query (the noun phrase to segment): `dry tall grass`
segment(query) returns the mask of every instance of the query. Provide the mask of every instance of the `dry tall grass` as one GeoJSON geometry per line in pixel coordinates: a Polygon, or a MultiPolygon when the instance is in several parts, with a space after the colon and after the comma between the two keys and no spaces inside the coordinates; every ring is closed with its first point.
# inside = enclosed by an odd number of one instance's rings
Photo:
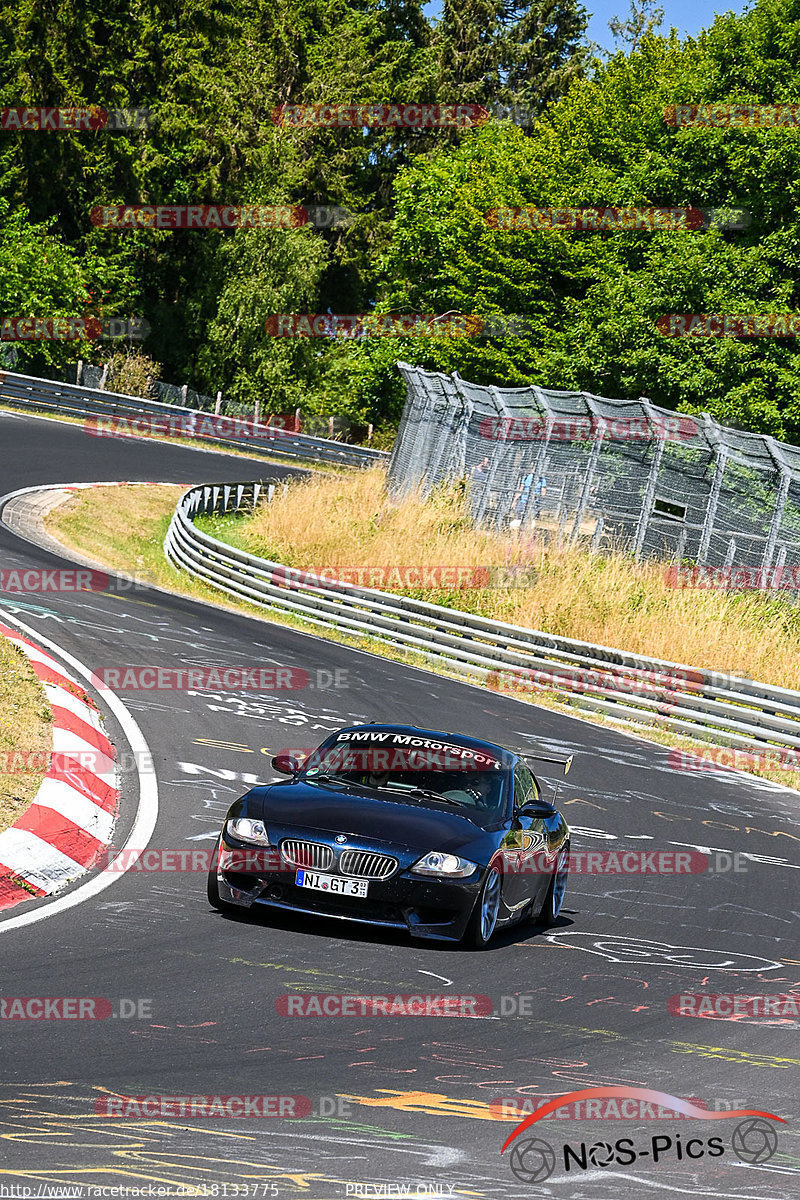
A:
{"type": "MultiPolygon", "coordinates": [[[[669,588],[663,564],[637,565],[625,556],[589,554],[585,548],[554,548],[530,532],[496,534],[470,527],[464,493],[457,488],[441,489],[424,503],[413,495],[394,505],[386,497],[384,472],[375,469],[347,476],[296,481],[248,520],[235,523],[235,541],[249,550],[294,567],[315,571],[325,568],[458,566],[476,568],[524,564],[539,574],[531,586],[426,591],[399,589],[410,595],[528,627],[700,667],[746,675],[796,689],[800,684],[800,610],[784,598],[769,598],[760,594],[669,588]]],[[[228,524],[222,536],[230,538],[233,531],[228,524]]]]}
{"type": "Polygon", "coordinates": [[[52,748],[52,715],[42,686],[25,656],[9,641],[0,637],[0,830],[9,826],[23,813],[35,795],[44,774],[44,765],[52,748]],[[29,772],[17,769],[26,761],[31,765],[29,772]],[[9,772],[5,769],[10,764],[16,768],[9,772]],[[16,762],[7,756],[19,756],[16,762]]]}

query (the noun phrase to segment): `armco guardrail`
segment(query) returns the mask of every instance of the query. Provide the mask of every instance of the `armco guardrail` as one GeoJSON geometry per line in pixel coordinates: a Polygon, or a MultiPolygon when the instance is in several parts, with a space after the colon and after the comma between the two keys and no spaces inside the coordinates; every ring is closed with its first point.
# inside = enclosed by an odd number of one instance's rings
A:
{"type": "Polygon", "coordinates": [[[210,424],[220,426],[227,420],[235,427],[237,418],[215,416],[211,413],[79,386],[7,372],[0,372],[0,401],[37,411],[54,411],[66,416],[134,421],[148,418],[151,426],[178,427],[180,437],[195,436],[204,443],[242,450],[251,455],[292,460],[303,460],[357,467],[387,462],[389,456],[385,452],[262,425],[255,426],[239,417],[239,426],[247,423],[254,432],[237,432],[232,436],[216,436],[205,428],[210,424]]]}
{"type": "Polygon", "coordinates": [[[748,749],[800,748],[800,693],[738,677],[734,677],[510,625],[421,601],[348,584],[304,581],[284,565],[251,555],[197,530],[193,521],[197,515],[251,510],[260,499],[271,499],[281,482],[266,480],[226,485],[202,485],[189,489],[178,503],[165,540],[164,553],[175,566],[229,594],[265,608],[299,616],[310,623],[414,652],[459,674],[523,692],[542,690],[562,692],[578,707],[603,713],[611,718],[658,726],[687,736],[748,749]]]}

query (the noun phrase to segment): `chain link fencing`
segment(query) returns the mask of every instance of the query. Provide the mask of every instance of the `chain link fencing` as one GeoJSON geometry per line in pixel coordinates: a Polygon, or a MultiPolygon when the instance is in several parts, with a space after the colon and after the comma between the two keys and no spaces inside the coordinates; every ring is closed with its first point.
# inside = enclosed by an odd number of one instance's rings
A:
{"type": "Polygon", "coordinates": [[[658,407],[645,397],[632,401],[608,399],[585,393],[539,388],[500,389],[398,363],[407,387],[407,400],[389,465],[389,488],[396,497],[419,485],[425,495],[442,482],[463,479],[467,484],[474,523],[492,528],[543,531],[560,542],[586,541],[595,549],[626,550],[641,559],[689,560],[701,566],[774,570],[800,565],[800,448],[767,437],[722,426],[707,414],[689,416],[658,407]]]}

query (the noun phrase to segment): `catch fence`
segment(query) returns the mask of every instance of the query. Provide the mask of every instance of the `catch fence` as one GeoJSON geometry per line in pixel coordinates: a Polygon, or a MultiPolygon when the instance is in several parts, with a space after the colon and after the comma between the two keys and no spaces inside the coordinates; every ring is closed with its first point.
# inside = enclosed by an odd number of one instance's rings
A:
{"type": "Polygon", "coordinates": [[[707,414],[687,415],[658,407],[644,396],[633,402],[537,387],[501,389],[399,363],[407,388],[407,401],[389,465],[389,487],[396,497],[420,484],[425,495],[443,481],[466,480],[474,522],[497,529],[542,530],[562,542],[582,539],[597,548],[629,549],[638,560],[645,558],[689,560],[701,565],[775,570],[800,565],[800,448],[763,436],[723,426],[707,414]]]}

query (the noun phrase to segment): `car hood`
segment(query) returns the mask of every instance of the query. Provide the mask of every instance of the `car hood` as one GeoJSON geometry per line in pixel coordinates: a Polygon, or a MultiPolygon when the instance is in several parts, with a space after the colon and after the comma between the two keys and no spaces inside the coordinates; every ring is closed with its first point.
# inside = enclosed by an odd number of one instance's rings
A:
{"type": "Polygon", "coordinates": [[[263,820],[268,830],[281,835],[286,831],[305,830],[319,834],[342,834],[404,846],[455,852],[493,840],[493,834],[457,812],[416,801],[404,802],[374,797],[364,794],[297,782],[253,789],[246,798],[247,815],[263,820]]]}

